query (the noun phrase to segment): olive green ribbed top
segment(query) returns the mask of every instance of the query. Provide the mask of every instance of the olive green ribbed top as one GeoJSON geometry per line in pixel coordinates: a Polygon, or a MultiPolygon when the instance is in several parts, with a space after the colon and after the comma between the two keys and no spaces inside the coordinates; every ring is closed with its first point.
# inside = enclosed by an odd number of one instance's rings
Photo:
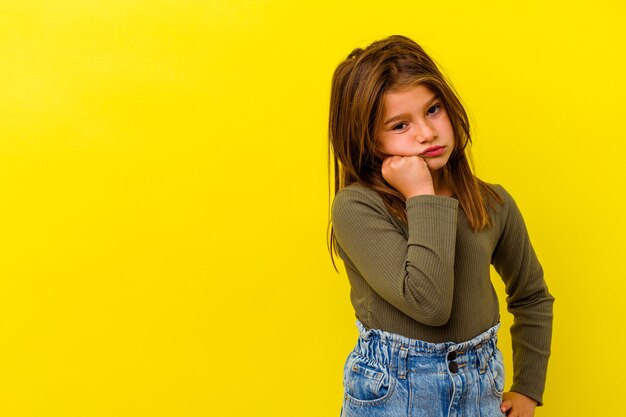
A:
{"type": "Polygon", "coordinates": [[[498,299],[490,279],[490,268],[492,264],[505,283],[508,309],[515,318],[511,328],[514,370],[512,391],[520,392],[538,401],[541,406],[551,345],[553,299],[545,283],[542,269],[531,244],[521,213],[510,194],[501,185],[490,185],[505,201],[490,212],[493,225],[478,233],[472,231],[456,199],[434,195],[418,195],[406,200],[407,224],[398,221],[389,213],[377,192],[356,183],[339,190],[332,205],[332,222],[339,248],[351,286],[351,299],[357,318],[368,328],[374,328],[429,342],[460,342],[469,340],[498,323],[499,319],[498,299]]]}

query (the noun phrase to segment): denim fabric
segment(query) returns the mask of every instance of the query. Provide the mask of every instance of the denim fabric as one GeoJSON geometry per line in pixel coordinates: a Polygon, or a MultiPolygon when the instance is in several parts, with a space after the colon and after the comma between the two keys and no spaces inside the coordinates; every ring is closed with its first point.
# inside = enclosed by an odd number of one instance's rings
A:
{"type": "Polygon", "coordinates": [[[344,396],[341,417],[381,417],[385,416],[430,417],[502,417],[500,409],[504,387],[504,369],[502,355],[497,346],[497,333],[500,323],[470,340],[462,343],[430,343],[375,329],[368,330],[357,320],[360,335],[355,348],[348,357],[344,369],[344,396]]]}

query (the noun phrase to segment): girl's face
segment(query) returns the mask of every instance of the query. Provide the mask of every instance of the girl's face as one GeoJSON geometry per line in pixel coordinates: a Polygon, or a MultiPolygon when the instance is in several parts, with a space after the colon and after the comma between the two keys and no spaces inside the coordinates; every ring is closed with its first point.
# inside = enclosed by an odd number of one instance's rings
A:
{"type": "Polygon", "coordinates": [[[431,171],[436,171],[445,166],[454,148],[454,135],[451,123],[443,103],[432,90],[422,84],[418,84],[405,90],[385,93],[383,100],[383,113],[382,122],[377,131],[377,143],[380,151],[387,155],[410,156],[414,155],[421,156],[426,162],[431,171]]]}

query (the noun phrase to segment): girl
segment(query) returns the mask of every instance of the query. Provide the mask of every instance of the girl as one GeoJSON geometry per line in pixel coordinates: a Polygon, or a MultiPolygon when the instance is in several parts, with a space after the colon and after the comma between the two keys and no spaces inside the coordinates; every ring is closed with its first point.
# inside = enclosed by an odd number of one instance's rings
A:
{"type": "Polygon", "coordinates": [[[360,336],[345,365],[342,416],[406,416],[531,417],[542,400],[551,341],[553,296],[549,293],[518,207],[503,186],[485,183],[473,175],[469,162],[470,129],[466,113],[459,99],[430,57],[415,42],[403,36],[393,36],[352,52],[335,70],[332,85],[329,125],[329,151],[334,153],[335,193],[332,209],[331,250],[342,258],[351,284],[351,300],[355,310],[360,336]],[[498,300],[490,280],[491,263],[506,284],[508,310],[515,316],[511,330],[513,349],[514,377],[510,392],[504,392],[504,371],[501,351],[496,347],[499,324],[498,300]]]}

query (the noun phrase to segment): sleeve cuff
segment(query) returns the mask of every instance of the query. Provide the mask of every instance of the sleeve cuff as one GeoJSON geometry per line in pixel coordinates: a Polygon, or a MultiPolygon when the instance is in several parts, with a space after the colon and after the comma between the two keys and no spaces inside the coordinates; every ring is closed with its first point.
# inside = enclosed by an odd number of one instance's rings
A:
{"type": "Polygon", "coordinates": [[[537,394],[538,393],[531,393],[530,391],[522,389],[518,389],[518,388],[514,386],[512,387],[511,387],[510,391],[525,395],[525,396],[530,398],[536,401],[537,402],[537,406],[543,406],[543,403],[542,396],[537,394]]]}
{"type": "Polygon", "coordinates": [[[406,200],[406,208],[408,209],[414,206],[426,203],[427,204],[435,204],[447,207],[457,209],[459,203],[456,199],[449,197],[444,196],[432,195],[426,194],[428,195],[419,195],[411,197],[406,200]]]}

